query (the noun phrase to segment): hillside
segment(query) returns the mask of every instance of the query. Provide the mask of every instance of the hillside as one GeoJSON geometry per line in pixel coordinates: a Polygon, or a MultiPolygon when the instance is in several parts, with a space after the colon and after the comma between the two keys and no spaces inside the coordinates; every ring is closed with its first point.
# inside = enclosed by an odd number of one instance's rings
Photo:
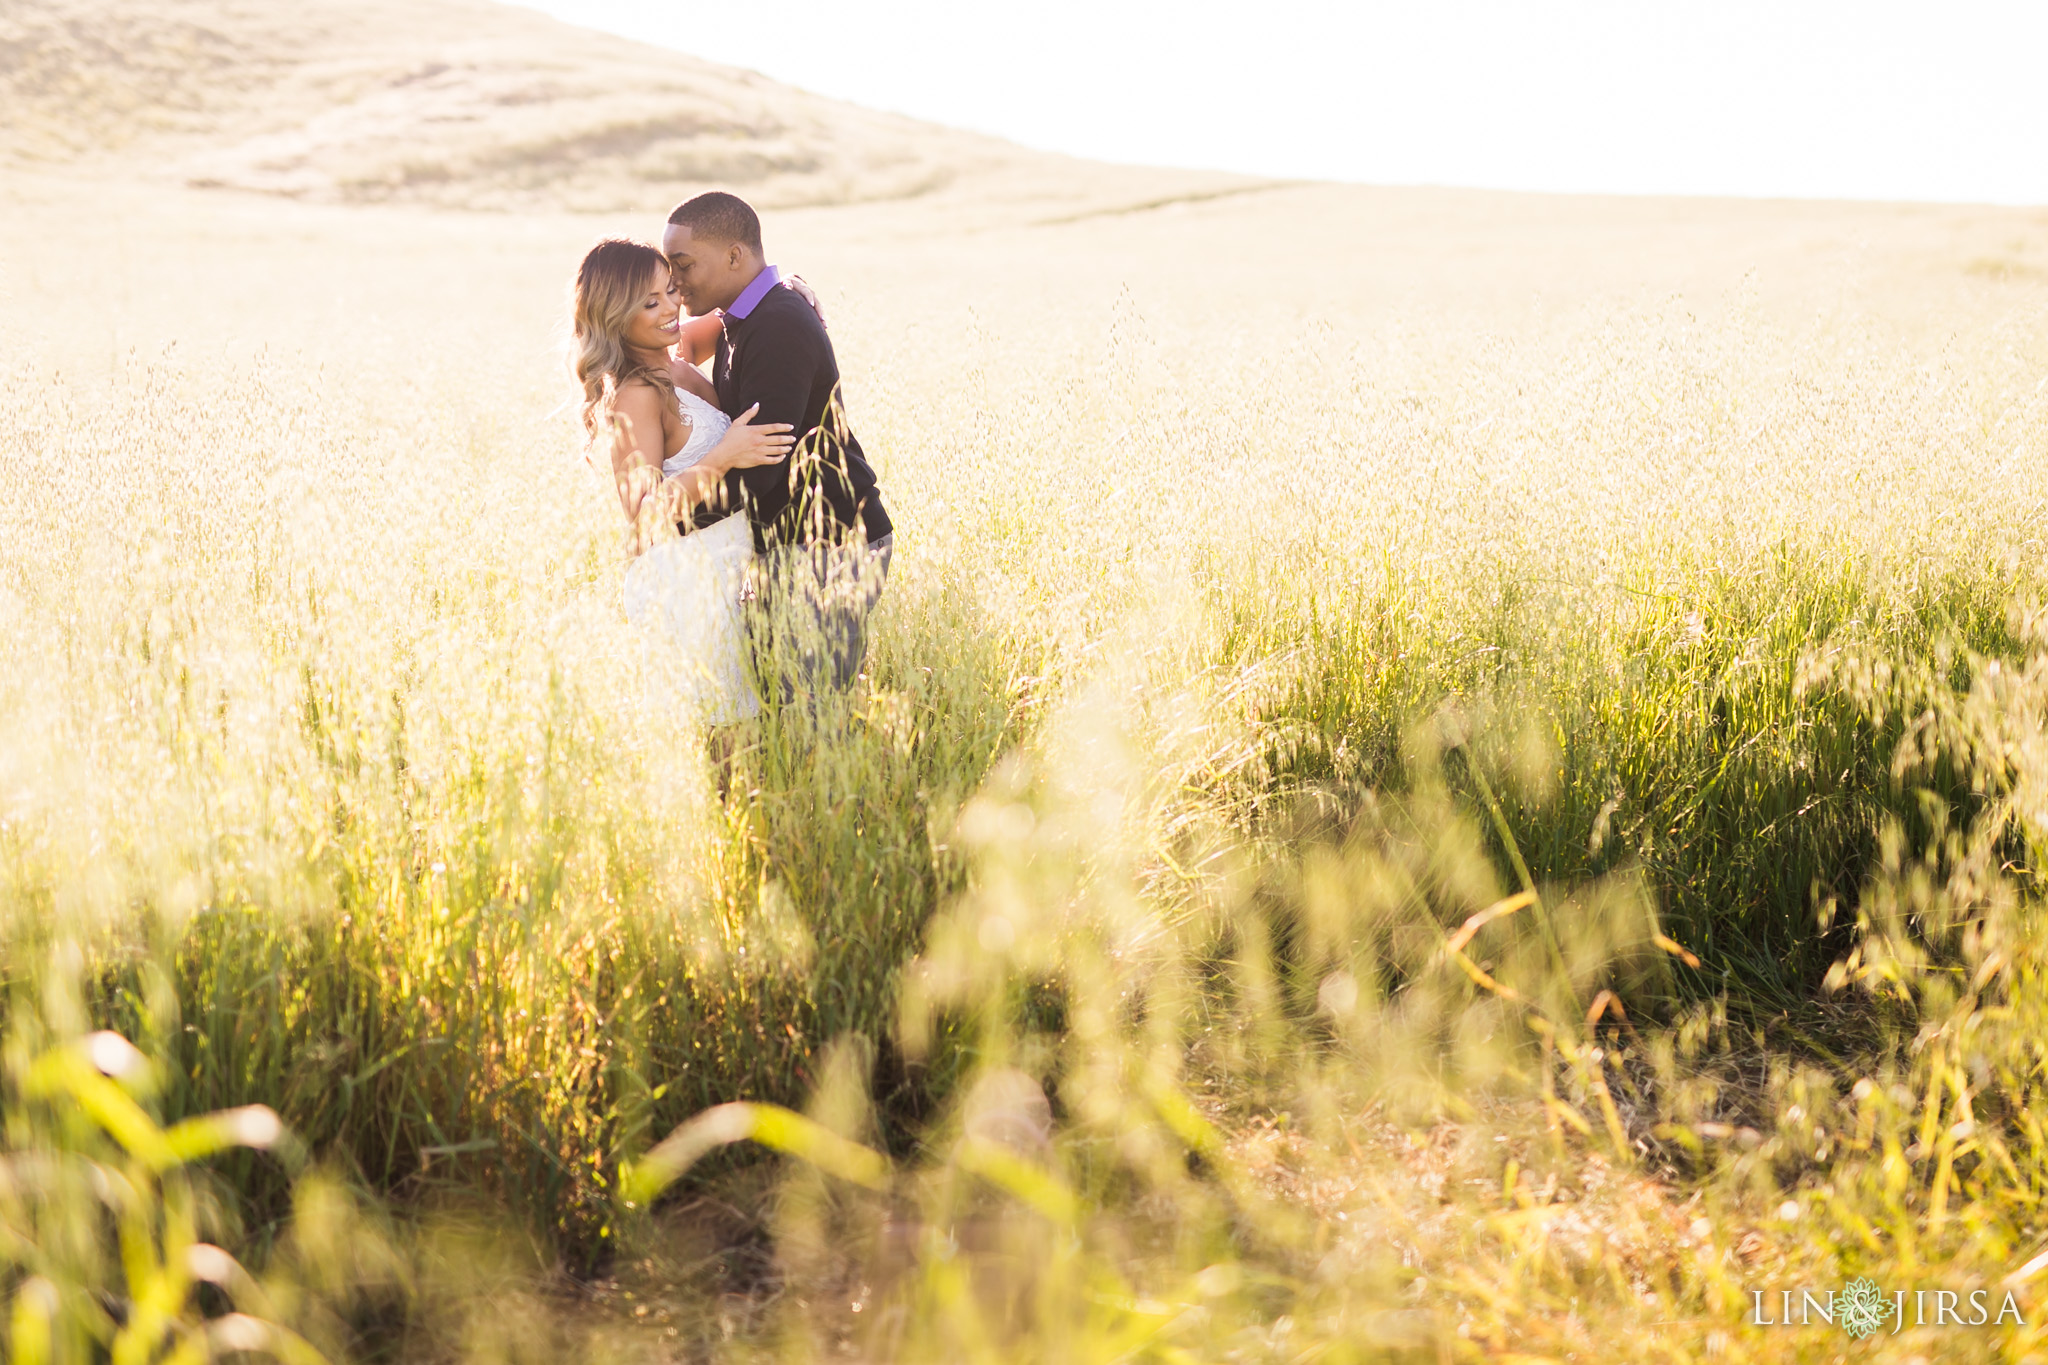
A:
{"type": "Polygon", "coordinates": [[[14,0],[0,11],[0,160],[20,168],[114,172],[322,201],[412,201],[457,208],[625,210],[711,184],[740,188],[766,207],[897,199],[959,189],[1075,206],[1214,192],[1241,183],[1223,175],[1099,167],[811,95],[761,77],[480,0],[307,0],[287,6],[252,0],[170,0],[146,8],[110,0],[14,0]]]}

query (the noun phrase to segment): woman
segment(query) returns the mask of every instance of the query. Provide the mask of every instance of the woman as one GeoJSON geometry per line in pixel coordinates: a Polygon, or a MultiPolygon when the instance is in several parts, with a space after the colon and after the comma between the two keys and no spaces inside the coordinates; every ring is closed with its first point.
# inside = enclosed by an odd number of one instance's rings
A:
{"type": "Polygon", "coordinates": [[[710,526],[678,538],[675,527],[718,500],[728,471],[780,462],[794,443],[787,423],[752,424],[753,408],[731,422],[707,397],[677,386],[677,376],[708,388],[691,366],[671,366],[670,352],[681,332],[681,305],[667,262],[653,246],[614,238],[594,246],[578,270],[574,294],[574,371],[584,393],[582,415],[592,454],[607,450],[628,528],[624,598],[628,618],[663,641],[656,673],[672,701],[714,724],[746,719],[760,709],[743,668],[739,599],[752,546],[745,512],[735,512],[710,526]]]}

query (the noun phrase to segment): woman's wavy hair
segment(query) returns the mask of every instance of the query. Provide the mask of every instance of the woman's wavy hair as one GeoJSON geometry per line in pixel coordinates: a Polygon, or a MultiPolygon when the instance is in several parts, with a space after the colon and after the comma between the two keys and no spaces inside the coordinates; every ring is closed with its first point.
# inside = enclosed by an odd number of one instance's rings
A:
{"type": "Polygon", "coordinates": [[[631,356],[624,339],[627,323],[642,301],[651,274],[671,268],[661,252],[647,243],[614,237],[600,241],[588,252],[577,272],[573,290],[571,368],[583,391],[582,423],[592,443],[610,426],[612,408],[619,389],[633,379],[646,379],[660,392],[673,393],[673,379],[666,369],[646,365],[631,356]]]}

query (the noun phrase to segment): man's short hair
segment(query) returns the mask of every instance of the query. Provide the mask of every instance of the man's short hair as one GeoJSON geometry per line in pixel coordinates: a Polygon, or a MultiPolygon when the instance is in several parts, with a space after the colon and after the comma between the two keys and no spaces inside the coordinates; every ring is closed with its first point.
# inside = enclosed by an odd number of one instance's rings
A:
{"type": "Polygon", "coordinates": [[[669,224],[687,226],[694,237],[745,245],[758,254],[763,252],[760,222],[757,214],[743,199],[726,192],[714,191],[698,195],[676,206],[668,217],[669,224]]]}

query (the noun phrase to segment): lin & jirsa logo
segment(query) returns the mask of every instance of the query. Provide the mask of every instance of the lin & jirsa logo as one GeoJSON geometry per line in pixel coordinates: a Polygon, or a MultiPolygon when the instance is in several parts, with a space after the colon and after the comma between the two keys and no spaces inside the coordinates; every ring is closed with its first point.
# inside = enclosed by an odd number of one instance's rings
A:
{"type": "Polygon", "coordinates": [[[1853,1339],[1862,1340],[1889,1327],[1892,1335],[1907,1327],[1982,1327],[2006,1324],[2023,1325],[2025,1320],[2013,1293],[2007,1289],[1994,1311],[1990,1291],[1911,1290],[1886,1291],[1869,1278],[1857,1278],[1838,1291],[1780,1290],[1773,1303],[1768,1290],[1752,1290],[1751,1326],[1811,1325],[1815,1320],[1842,1328],[1853,1339]]]}

